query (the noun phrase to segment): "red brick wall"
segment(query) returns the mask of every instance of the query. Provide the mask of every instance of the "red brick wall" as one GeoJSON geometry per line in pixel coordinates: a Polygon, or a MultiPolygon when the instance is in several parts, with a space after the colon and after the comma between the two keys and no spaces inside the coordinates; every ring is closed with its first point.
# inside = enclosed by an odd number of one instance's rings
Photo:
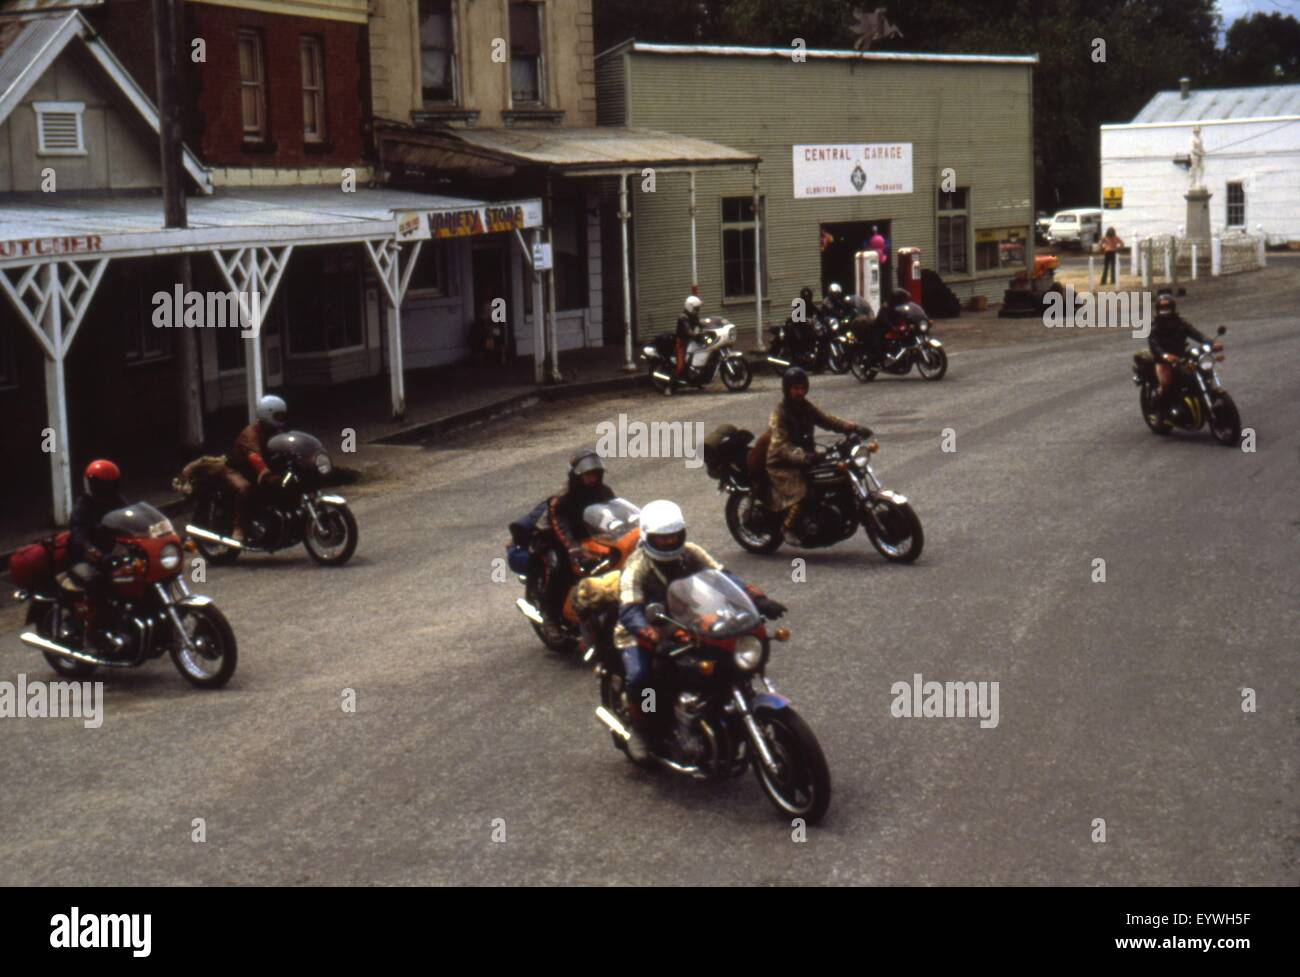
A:
{"type": "Polygon", "coordinates": [[[184,63],[192,81],[185,86],[192,102],[187,111],[187,138],[208,164],[216,166],[300,166],[353,164],[363,159],[365,143],[363,128],[369,96],[364,87],[368,76],[368,43],[365,26],[329,20],[287,16],[202,4],[185,4],[185,39],[202,38],[207,42],[206,64],[184,63]],[[267,84],[268,148],[256,150],[243,142],[237,40],[239,28],[253,28],[262,31],[267,84]],[[302,35],[316,36],[322,41],[325,88],[326,126],[324,150],[304,144],[299,40],[302,35]]]}

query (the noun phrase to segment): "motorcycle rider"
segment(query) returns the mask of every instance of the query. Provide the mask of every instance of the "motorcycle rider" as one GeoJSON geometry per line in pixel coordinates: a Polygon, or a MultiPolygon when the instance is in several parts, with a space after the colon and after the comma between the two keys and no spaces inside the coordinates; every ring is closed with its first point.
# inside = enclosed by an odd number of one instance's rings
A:
{"type": "Polygon", "coordinates": [[[684,382],[687,370],[689,348],[692,343],[700,341],[704,334],[699,313],[703,302],[697,295],[690,295],[685,300],[682,312],[677,320],[675,334],[675,349],[676,363],[672,382],[665,388],[665,394],[670,395],[675,385],[684,382]]]}
{"type": "Polygon", "coordinates": [[[564,601],[571,586],[584,574],[586,555],[580,543],[589,535],[583,517],[583,511],[590,505],[615,499],[614,491],[604,483],[605,468],[599,455],[593,448],[582,448],[571,457],[565,491],[548,499],[546,504],[544,545],[548,545],[552,552],[547,554],[546,563],[551,569],[545,580],[541,611],[546,619],[541,626],[547,641],[561,641],[564,636],[561,624],[564,601]]]}
{"type": "Polygon", "coordinates": [[[884,302],[878,314],[863,327],[870,365],[876,368],[883,366],[884,354],[884,339],[898,317],[903,314],[900,310],[911,302],[911,294],[904,289],[898,288],[891,292],[888,301],[884,302]]]}
{"type": "Polygon", "coordinates": [[[665,603],[669,583],[707,569],[723,572],[745,590],[765,618],[778,620],[788,609],[753,585],[745,584],[727,570],[700,546],[687,541],[686,524],[680,506],[668,500],[655,500],[641,511],[640,543],[623,568],[619,584],[619,612],[613,640],[623,659],[632,736],[627,744],[629,756],[638,763],[649,759],[647,736],[652,730],[654,708],[649,716],[642,708],[645,692],[651,678],[652,656],[665,638],[685,640],[685,634],[666,635],[646,617],[646,608],[650,603],[665,603]]]}
{"type": "Polygon", "coordinates": [[[257,401],[256,410],[257,420],[243,428],[235,440],[229,459],[230,468],[225,478],[235,494],[236,523],[232,538],[242,542],[248,530],[248,516],[254,485],[268,482],[274,478],[265,461],[266,446],[270,439],[285,428],[288,407],[281,397],[266,394],[257,401]]]}
{"type": "Polygon", "coordinates": [[[77,499],[70,517],[67,554],[70,577],[84,589],[87,598],[86,621],[88,634],[92,627],[99,628],[109,642],[120,646],[123,642],[106,633],[109,622],[108,604],[112,578],[106,562],[114,545],[114,533],[102,525],[104,517],[110,512],[127,506],[120,492],[121,476],[119,467],[108,459],[96,459],[89,464],[83,474],[84,493],[77,499]]]}
{"type": "Polygon", "coordinates": [[[850,318],[854,309],[844,294],[842,288],[838,283],[832,282],[827,289],[827,294],[822,304],[821,311],[822,315],[842,319],[850,318]]]}
{"type": "Polygon", "coordinates": [[[769,509],[773,512],[784,511],[783,532],[786,540],[796,545],[805,545],[797,530],[808,488],[803,470],[815,464],[817,460],[814,437],[816,427],[843,433],[856,433],[870,438],[871,429],[841,419],[820,410],[807,399],[809,381],[805,370],[793,367],[784,372],[782,379],[783,399],[772,412],[769,422],[770,442],[767,450],[766,465],[770,489],[769,509]]]}
{"type": "Polygon", "coordinates": [[[1155,420],[1168,424],[1166,417],[1176,417],[1179,411],[1179,388],[1174,382],[1174,368],[1184,354],[1189,339],[1211,344],[1213,350],[1222,351],[1222,342],[1209,340],[1178,314],[1174,297],[1168,290],[1158,294],[1155,306],[1155,319],[1148,338],[1149,347],[1155,362],[1155,370],[1159,384],[1155,420]]]}

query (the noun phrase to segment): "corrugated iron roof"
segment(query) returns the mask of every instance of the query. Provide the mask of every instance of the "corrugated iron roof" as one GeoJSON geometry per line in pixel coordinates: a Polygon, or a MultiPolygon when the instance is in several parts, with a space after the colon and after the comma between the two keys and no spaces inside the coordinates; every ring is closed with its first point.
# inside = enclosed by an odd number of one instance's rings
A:
{"type": "Polygon", "coordinates": [[[52,16],[16,21],[6,21],[0,29],[0,107],[0,120],[12,109],[10,94],[21,88],[26,72],[44,70],[43,54],[65,44],[67,39],[76,34],[78,27],[77,14],[71,13],[64,16],[52,16]]]}
{"type": "Polygon", "coordinates": [[[1178,90],[1157,93],[1133,119],[1131,124],[1152,124],[1300,116],[1300,84],[1219,89],[1192,90],[1187,99],[1182,99],[1178,90]]]}
{"type": "Polygon", "coordinates": [[[106,0],[4,0],[0,5],[0,13],[7,15],[13,15],[25,13],[36,13],[59,12],[75,9],[91,9],[103,6],[106,0]]]}
{"type": "MultiPolygon", "coordinates": [[[[1039,62],[1038,55],[955,54],[883,51],[861,51],[849,49],[809,49],[800,52],[801,56],[818,59],[855,60],[906,62],[987,63],[1018,64],[1033,65],[1039,62]]],[[[650,43],[628,40],[598,55],[598,59],[627,50],[639,53],[674,55],[705,55],[739,57],[778,57],[789,60],[794,48],[650,43]]]]}
{"type": "MultiPolygon", "coordinates": [[[[448,130],[429,133],[412,133],[413,141],[427,140],[432,144],[458,142],[501,159],[521,164],[548,166],[574,173],[590,170],[628,169],[644,166],[749,166],[761,161],[757,155],[700,139],[641,128],[599,126],[549,129],[515,128],[448,130]]],[[[401,133],[389,133],[393,137],[401,140],[401,133]]]]}

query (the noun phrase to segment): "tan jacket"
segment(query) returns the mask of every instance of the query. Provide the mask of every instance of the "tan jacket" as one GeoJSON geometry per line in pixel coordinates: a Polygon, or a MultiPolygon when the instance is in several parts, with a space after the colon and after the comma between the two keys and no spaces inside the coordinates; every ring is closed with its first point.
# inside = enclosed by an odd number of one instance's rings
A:
{"type": "Polygon", "coordinates": [[[785,510],[802,500],[808,491],[803,466],[810,455],[810,448],[815,427],[845,433],[854,429],[855,425],[822,411],[805,399],[803,407],[792,410],[784,399],[771,414],[769,424],[771,439],[766,459],[769,482],[768,507],[773,511],[785,510]]]}

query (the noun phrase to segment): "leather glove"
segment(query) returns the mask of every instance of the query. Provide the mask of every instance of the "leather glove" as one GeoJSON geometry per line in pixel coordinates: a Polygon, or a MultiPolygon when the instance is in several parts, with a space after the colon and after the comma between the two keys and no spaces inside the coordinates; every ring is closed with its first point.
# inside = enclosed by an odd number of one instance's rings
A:
{"type": "Polygon", "coordinates": [[[684,644],[690,640],[690,633],[680,628],[675,628],[670,637],[672,642],[678,644],[684,644]]]}
{"type": "Polygon", "coordinates": [[[756,606],[761,614],[767,619],[776,620],[783,616],[787,611],[786,606],[766,596],[760,596],[755,601],[756,606]]]}
{"type": "Polygon", "coordinates": [[[1213,351],[1218,352],[1222,351],[1224,347],[1222,342],[1216,340],[1211,343],[1211,347],[1213,351]]]}
{"type": "Polygon", "coordinates": [[[639,629],[636,633],[638,639],[652,646],[657,646],[661,638],[660,632],[655,628],[650,626],[646,626],[639,629]]]}
{"type": "Polygon", "coordinates": [[[873,431],[869,428],[862,425],[854,425],[853,432],[864,438],[871,438],[873,431]]]}

